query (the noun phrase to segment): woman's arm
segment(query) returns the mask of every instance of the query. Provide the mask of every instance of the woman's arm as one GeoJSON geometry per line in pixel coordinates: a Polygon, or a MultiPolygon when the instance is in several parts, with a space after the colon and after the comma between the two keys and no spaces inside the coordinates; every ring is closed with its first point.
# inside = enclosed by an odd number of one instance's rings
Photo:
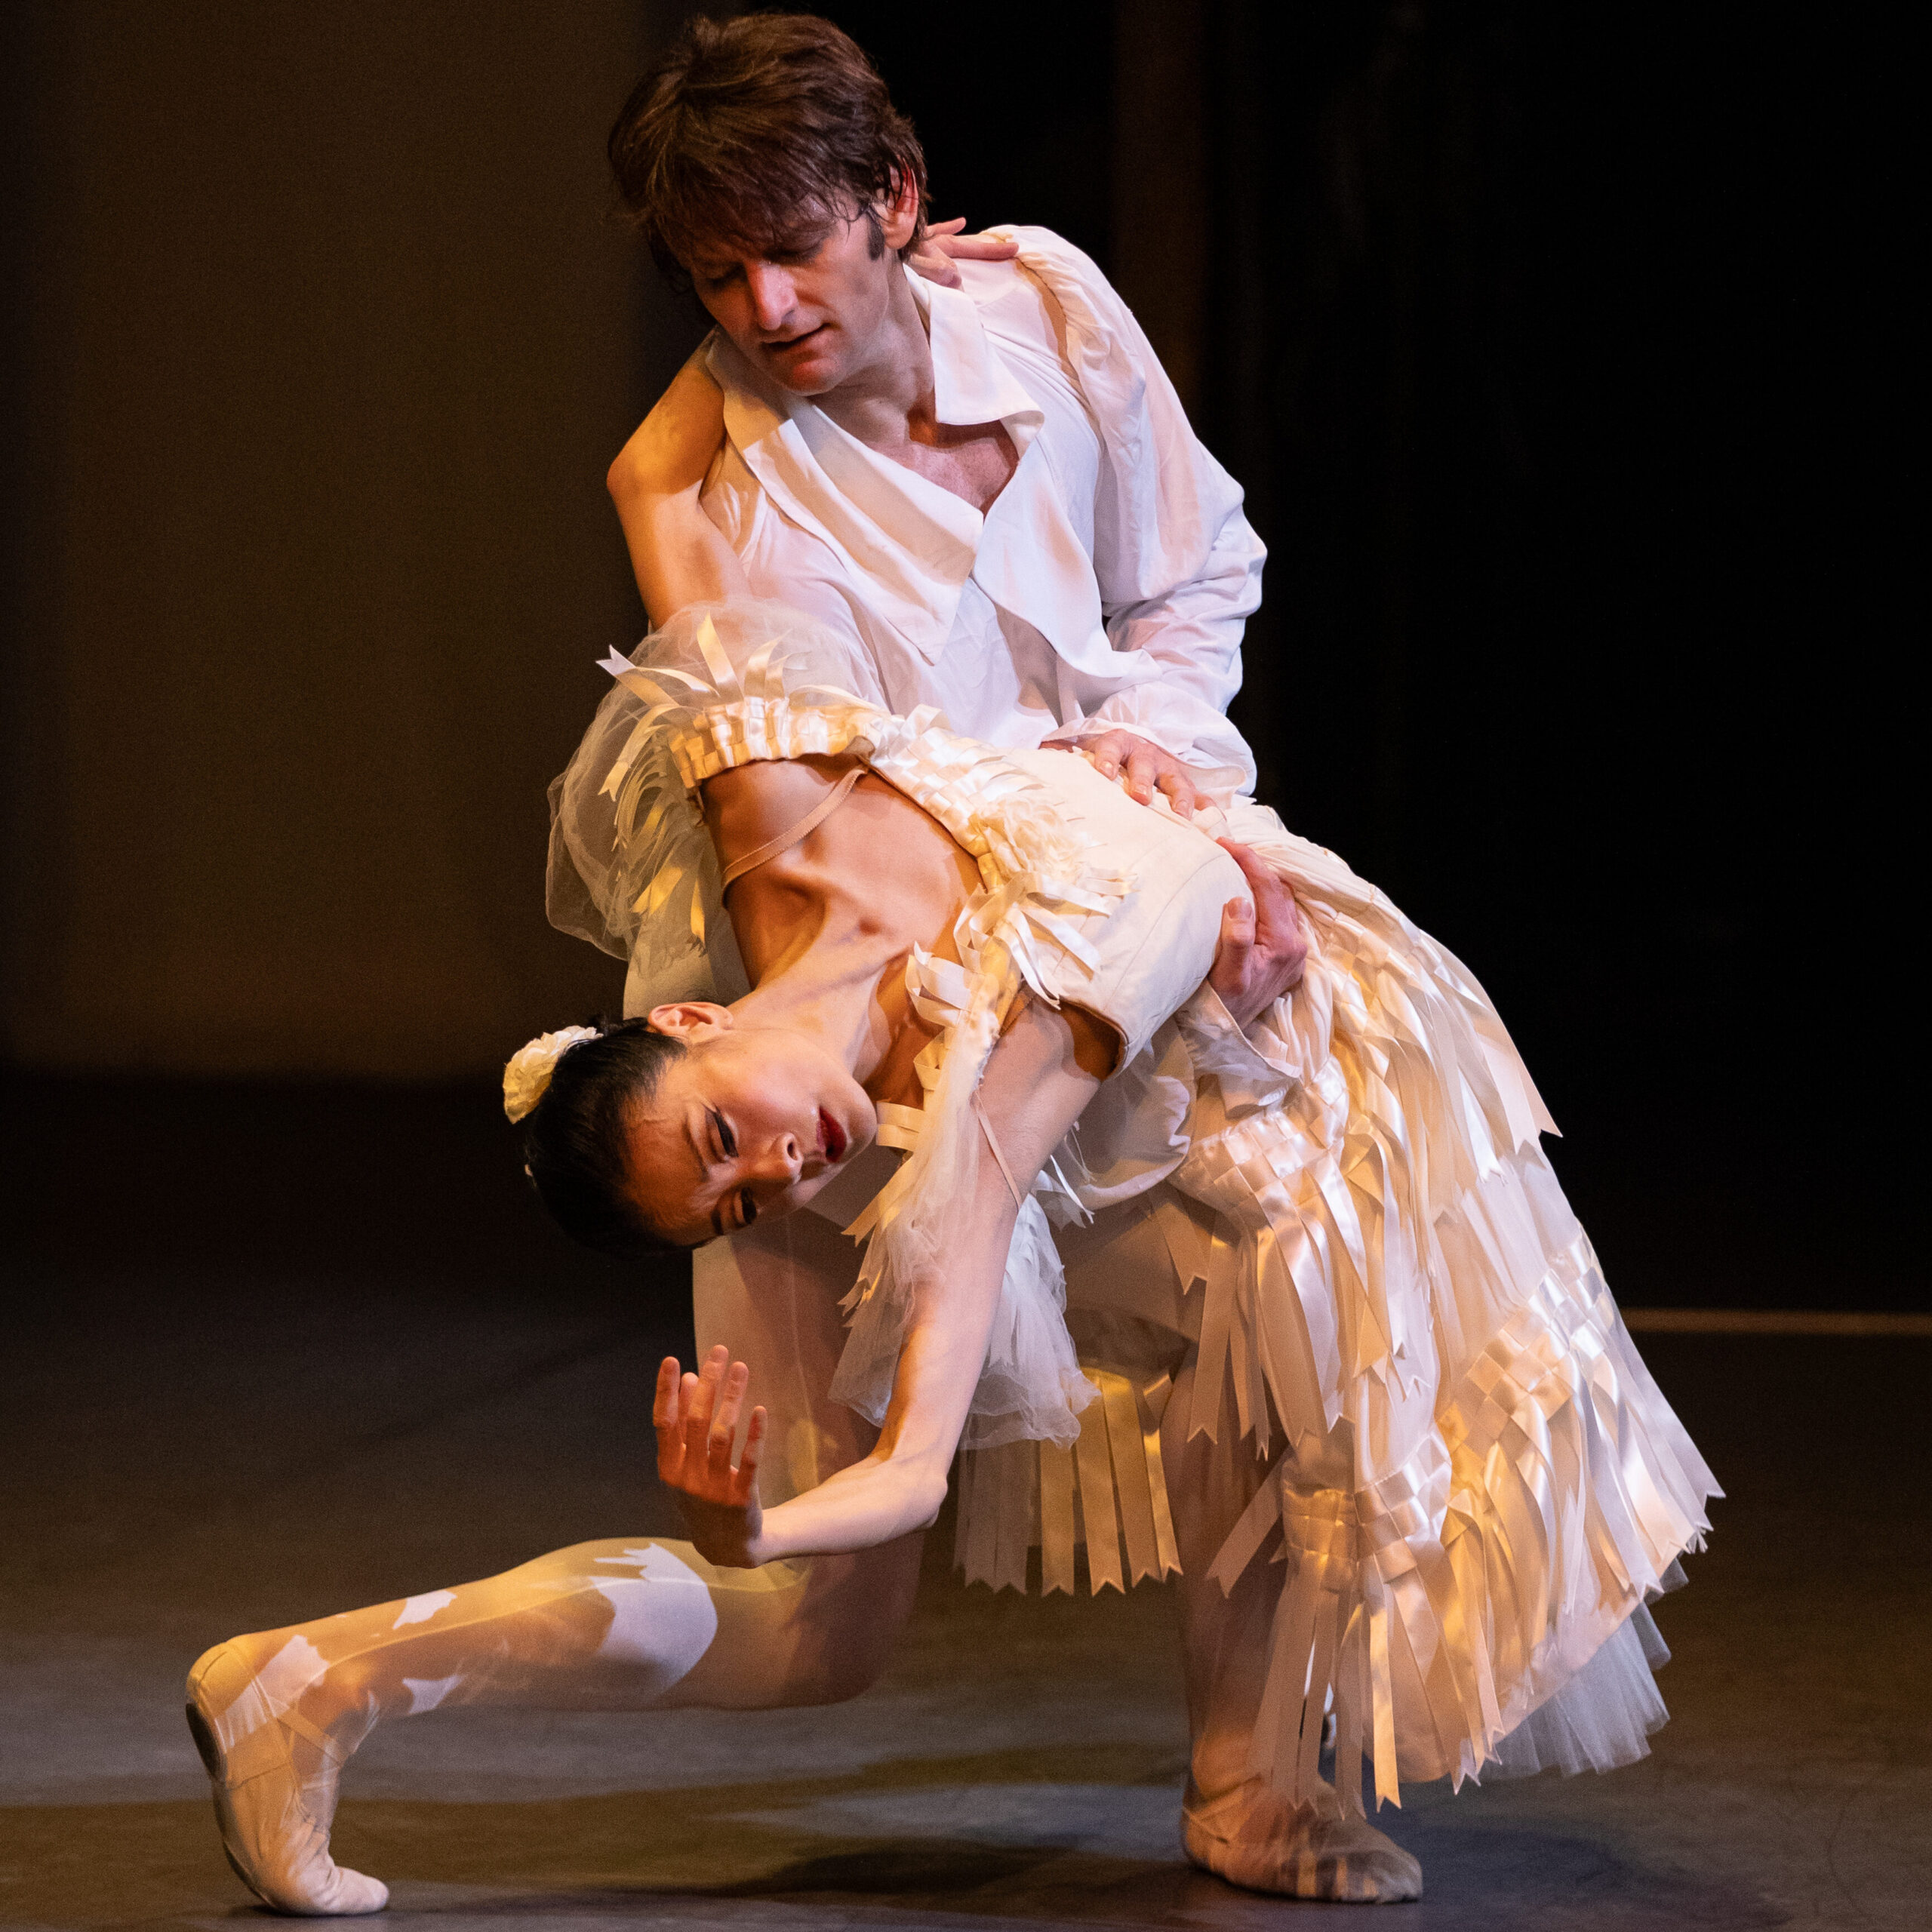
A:
{"type": "Polygon", "coordinates": [[[652,624],[660,627],[685,605],[748,593],[749,584],[737,555],[699,503],[700,489],[724,438],[722,397],[694,355],[685,366],[613,462],[606,482],[618,512],[640,592],[652,624]]]}
{"type": "MultiPolygon", "coordinates": [[[[925,1285],[911,1319],[879,1441],[870,1455],[806,1494],[761,1513],[754,1480],[763,1411],[755,1411],[744,1465],[734,1472],[729,1454],[746,1385],[742,1364],[707,1364],[705,1381],[687,1376],[681,1389],[672,1362],[660,1376],[657,1405],[660,1472],[685,1497],[697,1547],[712,1562],[748,1566],[784,1558],[867,1549],[931,1523],[946,1494],[948,1475],[984,1361],[1018,1208],[996,1160],[980,1159],[968,1233],[944,1280],[925,1285]]],[[[979,1096],[1016,1183],[1023,1191],[1076,1119],[1100,1082],[1079,1065],[1075,1032],[1066,1015],[1029,1001],[991,1054],[979,1096]]]]}

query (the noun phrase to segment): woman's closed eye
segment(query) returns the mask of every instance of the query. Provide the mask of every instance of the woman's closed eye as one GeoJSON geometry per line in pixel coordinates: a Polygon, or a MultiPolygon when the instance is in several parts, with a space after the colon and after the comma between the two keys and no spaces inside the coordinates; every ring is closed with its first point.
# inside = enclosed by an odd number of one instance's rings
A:
{"type": "Polygon", "coordinates": [[[711,1115],[718,1159],[723,1160],[735,1158],[737,1152],[737,1139],[730,1124],[722,1113],[714,1109],[711,1115]]]}

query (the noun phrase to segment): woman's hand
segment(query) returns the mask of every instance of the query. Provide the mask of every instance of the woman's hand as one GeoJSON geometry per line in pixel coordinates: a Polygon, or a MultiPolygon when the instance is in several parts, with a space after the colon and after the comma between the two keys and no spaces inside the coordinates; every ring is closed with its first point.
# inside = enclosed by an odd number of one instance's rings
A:
{"type": "Polygon", "coordinates": [[[752,1567],[766,1560],[760,1551],[764,1519],[757,1487],[757,1471],[766,1429],[766,1412],[761,1405],[752,1411],[741,1461],[734,1469],[730,1457],[748,1384],[749,1371],[721,1345],[712,1351],[699,1374],[681,1374],[677,1358],[666,1357],[660,1367],[654,1407],[660,1476],[678,1493],[694,1544],[706,1559],[721,1567],[752,1567]]]}
{"type": "Polygon", "coordinates": [[[961,233],[965,220],[961,217],[928,226],[922,248],[907,258],[907,265],[924,278],[943,287],[959,288],[963,279],[953,264],[958,260],[1002,260],[1014,259],[1019,252],[1017,242],[983,236],[967,236],[961,233]]]}
{"type": "Polygon", "coordinates": [[[1239,864],[1250,884],[1252,900],[1231,900],[1224,908],[1220,940],[1208,982],[1235,1021],[1244,1030],[1285,993],[1301,982],[1307,952],[1292,894],[1276,874],[1249,848],[1226,838],[1218,841],[1239,864]]]}

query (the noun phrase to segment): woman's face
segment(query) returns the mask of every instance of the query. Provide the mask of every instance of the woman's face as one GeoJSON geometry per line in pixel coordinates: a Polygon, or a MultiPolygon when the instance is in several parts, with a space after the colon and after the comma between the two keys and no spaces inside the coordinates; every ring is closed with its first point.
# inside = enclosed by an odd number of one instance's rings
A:
{"type": "Polygon", "coordinates": [[[874,1138],[878,1123],[872,1103],[844,1065],[809,1035],[789,1028],[740,1021],[726,1008],[695,1002],[652,1013],[653,1027],[684,1040],[688,1051],[666,1069],[652,1097],[633,1109],[626,1128],[633,1196],[653,1226],[679,1242],[693,1245],[804,1206],[841,1167],[874,1138]]]}

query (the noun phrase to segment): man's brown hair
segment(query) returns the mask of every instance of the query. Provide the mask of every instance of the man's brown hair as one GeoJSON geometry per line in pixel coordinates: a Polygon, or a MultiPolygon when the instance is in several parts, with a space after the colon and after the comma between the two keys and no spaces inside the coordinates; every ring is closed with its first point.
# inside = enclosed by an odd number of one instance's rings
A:
{"type": "Polygon", "coordinates": [[[776,253],[809,225],[832,217],[869,219],[875,255],[883,249],[883,231],[875,210],[909,179],[919,192],[918,226],[905,254],[924,239],[926,164],[911,123],[894,108],[884,82],[863,50],[831,22],[808,14],[761,14],[718,23],[696,17],[635,88],[614,125],[607,149],[621,197],[661,269],[681,283],[694,251],[706,241],[725,240],[776,253]]]}

